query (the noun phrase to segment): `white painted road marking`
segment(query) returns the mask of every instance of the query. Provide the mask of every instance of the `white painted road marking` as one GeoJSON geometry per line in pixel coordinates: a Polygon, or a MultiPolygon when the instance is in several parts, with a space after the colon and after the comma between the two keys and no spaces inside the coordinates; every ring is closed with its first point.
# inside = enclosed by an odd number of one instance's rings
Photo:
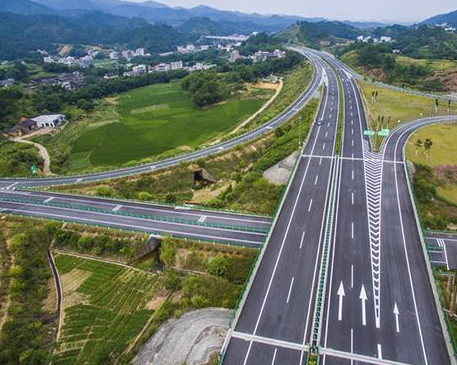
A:
{"type": "Polygon", "coordinates": [[[316,177],[314,183],[315,187],[317,184],[319,175],[316,175],[316,177]]]}
{"type": "Polygon", "coordinates": [[[354,222],[351,222],[351,238],[354,239],[354,222]]]}
{"type": "Polygon", "coordinates": [[[345,296],[344,285],[343,287],[343,283],[341,280],[338,290],[337,294],[339,298],[338,313],[338,321],[342,321],[343,302],[343,297],[345,296]]]}
{"type": "Polygon", "coordinates": [[[395,316],[396,324],[396,332],[398,333],[400,332],[399,323],[399,310],[396,302],[394,306],[394,310],[393,312],[395,316]]]}
{"type": "Polygon", "coordinates": [[[293,285],[294,281],[294,277],[292,277],[290,284],[289,290],[287,298],[286,303],[289,303],[290,298],[293,285]]]}
{"type": "Polygon", "coordinates": [[[309,205],[308,212],[310,212],[312,207],[313,201],[313,199],[311,199],[309,205]]]}
{"type": "Polygon", "coordinates": [[[351,265],[351,289],[353,288],[354,284],[354,267],[355,266],[351,265]]]}
{"type": "Polygon", "coordinates": [[[207,216],[203,215],[199,218],[198,222],[200,223],[204,223],[207,218],[207,216]]]}
{"type": "Polygon", "coordinates": [[[366,307],[367,295],[363,283],[362,285],[359,298],[361,300],[362,308],[362,325],[365,326],[366,326],[366,307]]]}
{"type": "Polygon", "coordinates": [[[18,184],[18,182],[16,182],[6,187],[7,190],[8,188],[8,190],[12,188],[18,184]]]}
{"type": "Polygon", "coordinates": [[[305,231],[303,231],[302,234],[302,236],[299,248],[301,249],[303,244],[305,235],[305,231]]]}
{"type": "Polygon", "coordinates": [[[379,344],[377,345],[378,353],[378,358],[381,359],[382,359],[382,351],[381,344],[379,344]]]}
{"type": "Polygon", "coordinates": [[[55,197],[51,197],[49,198],[45,200],[44,199],[44,203],[48,203],[52,201],[54,198],[55,197]]]}
{"type": "Polygon", "coordinates": [[[122,207],[122,205],[118,205],[111,210],[114,212],[115,212],[119,211],[122,207]]]}
{"type": "Polygon", "coordinates": [[[274,365],[275,363],[275,361],[277,353],[277,348],[275,348],[273,356],[271,365],[274,365]]]}
{"type": "Polygon", "coordinates": [[[354,192],[352,192],[352,195],[351,202],[353,206],[355,201],[354,195],[354,192]]]}

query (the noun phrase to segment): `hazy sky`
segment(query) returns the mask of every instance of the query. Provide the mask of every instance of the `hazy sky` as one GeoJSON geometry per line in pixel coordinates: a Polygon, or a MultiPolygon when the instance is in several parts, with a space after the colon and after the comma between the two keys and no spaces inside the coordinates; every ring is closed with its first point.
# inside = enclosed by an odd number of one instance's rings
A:
{"type": "MultiPolygon", "coordinates": [[[[431,16],[441,13],[452,11],[457,9],[457,0],[156,0],[174,7],[178,6],[187,7],[191,7],[199,5],[205,5],[221,9],[237,10],[250,13],[255,12],[265,14],[286,14],[299,15],[309,17],[322,17],[340,20],[369,20],[402,21],[410,22],[419,21],[431,16]]],[[[145,0],[128,0],[131,1],[140,2],[145,0]]]]}

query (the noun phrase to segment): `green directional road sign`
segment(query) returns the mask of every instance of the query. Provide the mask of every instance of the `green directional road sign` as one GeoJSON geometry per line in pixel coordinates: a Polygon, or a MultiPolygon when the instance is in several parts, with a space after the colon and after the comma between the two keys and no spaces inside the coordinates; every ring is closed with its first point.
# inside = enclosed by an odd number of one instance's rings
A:
{"type": "Polygon", "coordinates": [[[385,137],[389,136],[389,131],[390,133],[389,129],[382,129],[379,133],[378,131],[378,135],[381,136],[385,137]]]}
{"type": "Polygon", "coordinates": [[[374,136],[375,134],[375,132],[370,130],[364,130],[364,135],[367,136],[374,136]]]}
{"type": "Polygon", "coordinates": [[[30,168],[31,173],[33,174],[37,174],[38,169],[36,165],[32,165],[30,168]]]}

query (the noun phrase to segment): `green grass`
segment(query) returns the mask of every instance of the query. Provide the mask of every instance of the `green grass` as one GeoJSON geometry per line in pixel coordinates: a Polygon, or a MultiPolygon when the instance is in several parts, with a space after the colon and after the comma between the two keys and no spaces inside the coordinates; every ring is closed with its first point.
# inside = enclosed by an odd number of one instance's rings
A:
{"type": "Polygon", "coordinates": [[[457,165],[457,148],[456,144],[457,138],[457,125],[451,124],[445,125],[435,125],[424,127],[413,134],[410,138],[406,147],[406,157],[415,163],[419,163],[434,167],[442,165],[457,165]],[[414,144],[419,138],[422,142],[428,138],[432,140],[433,144],[429,152],[429,157],[427,157],[423,148],[416,150],[414,144]]]}
{"type": "Polygon", "coordinates": [[[263,91],[254,98],[235,97],[225,102],[206,109],[197,109],[194,105],[189,96],[182,91],[179,82],[155,85],[134,90],[120,95],[117,100],[120,122],[98,126],[85,131],[76,141],[71,152],[70,163],[70,170],[76,170],[90,166],[120,166],[128,162],[160,154],[183,146],[194,148],[222,133],[227,132],[258,110],[271,95],[271,91],[263,91]]]}
{"type": "MultiPolygon", "coordinates": [[[[408,160],[434,168],[445,165],[450,166],[457,165],[457,147],[455,143],[457,136],[457,125],[433,125],[421,129],[413,134],[409,140],[406,147],[406,156],[408,160]],[[416,148],[414,144],[419,138],[423,143],[426,138],[432,139],[433,144],[427,155],[423,148],[416,148]]],[[[457,182],[453,179],[444,178],[436,188],[438,196],[445,202],[457,205],[457,182]]]]}
{"type": "Polygon", "coordinates": [[[106,363],[118,357],[132,340],[138,335],[154,311],[146,309],[146,304],[156,296],[160,281],[157,277],[147,273],[115,265],[63,255],[59,255],[55,259],[60,275],[70,275],[79,271],[87,273],[87,277],[76,290],[76,294],[83,299],[66,308],[60,341],[60,346],[57,352],[55,364],[85,364],[106,363]]]}
{"type": "Polygon", "coordinates": [[[415,59],[410,57],[402,56],[396,56],[396,62],[401,65],[410,65],[415,64],[413,65],[420,66],[429,67],[434,70],[443,70],[441,71],[457,68],[457,62],[449,60],[442,60],[420,59],[415,59]]]}
{"type": "MultiPolygon", "coordinates": [[[[362,81],[359,85],[366,103],[364,104],[368,107],[367,121],[371,129],[376,130],[378,117],[384,116],[384,126],[379,125],[380,130],[383,126],[391,130],[398,125],[406,122],[418,119],[435,114],[435,99],[405,93],[376,86],[362,81]],[[372,92],[378,92],[377,102],[372,103],[372,92]],[[390,122],[387,121],[390,116],[390,122]]],[[[448,114],[447,106],[447,102],[441,101],[438,110],[438,115],[444,115],[448,114]]],[[[454,102],[451,106],[451,114],[457,114],[457,106],[454,102]]],[[[379,146],[383,138],[377,138],[375,145],[379,146]]]]}

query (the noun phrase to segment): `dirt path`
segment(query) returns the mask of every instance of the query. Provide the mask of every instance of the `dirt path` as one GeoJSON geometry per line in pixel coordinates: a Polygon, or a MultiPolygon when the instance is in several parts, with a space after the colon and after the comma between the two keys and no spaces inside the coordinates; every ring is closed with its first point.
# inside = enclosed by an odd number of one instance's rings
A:
{"type": "Polygon", "coordinates": [[[138,354],[131,363],[134,365],[179,365],[183,364],[194,365],[206,364],[213,353],[220,350],[226,335],[228,329],[232,311],[230,310],[218,308],[209,308],[195,311],[186,314],[177,319],[173,319],[164,324],[160,329],[140,350],[138,354]]]}
{"type": "Polygon", "coordinates": [[[260,83],[254,86],[258,88],[270,89],[274,89],[275,93],[260,109],[239,125],[231,132],[228,134],[230,135],[235,133],[242,128],[248,124],[267,108],[273,103],[278,96],[281,91],[283,87],[283,81],[284,80],[280,79],[279,84],[265,83],[260,83]]]}
{"type": "Polygon", "coordinates": [[[44,160],[43,169],[43,174],[45,175],[49,175],[51,174],[50,165],[50,157],[48,152],[46,148],[40,144],[30,141],[27,140],[26,137],[30,137],[32,135],[27,135],[25,136],[11,139],[12,141],[20,143],[23,143],[35,146],[38,150],[40,155],[43,159],[44,160]]]}

